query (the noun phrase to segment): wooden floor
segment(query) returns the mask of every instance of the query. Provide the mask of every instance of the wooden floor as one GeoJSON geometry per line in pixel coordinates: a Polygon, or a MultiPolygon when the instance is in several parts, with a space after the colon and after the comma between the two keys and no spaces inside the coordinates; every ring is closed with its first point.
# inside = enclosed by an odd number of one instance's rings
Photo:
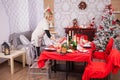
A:
{"type": "MultiPolygon", "coordinates": [[[[0,80],[28,80],[28,75],[27,74],[28,70],[28,66],[27,66],[24,68],[22,68],[22,64],[15,62],[15,74],[11,75],[10,72],[10,67],[7,62],[3,62],[5,63],[1,63],[0,66],[0,80]]],[[[56,74],[52,73],[52,78],[49,80],[66,80],[65,75],[65,73],[61,72],[57,72],[56,74]]],[[[81,80],[80,77],[81,77],[80,74],[70,74],[68,78],[68,80],[81,80]]],[[[119,70],[118,74],[112,75],[111,76],[111,80],[120,80],[120,72],[119,70]]],[[[43,77],[39,79],[31,79],[34,80],[47,80],[47,78],[45,77],[43,77]]]]}

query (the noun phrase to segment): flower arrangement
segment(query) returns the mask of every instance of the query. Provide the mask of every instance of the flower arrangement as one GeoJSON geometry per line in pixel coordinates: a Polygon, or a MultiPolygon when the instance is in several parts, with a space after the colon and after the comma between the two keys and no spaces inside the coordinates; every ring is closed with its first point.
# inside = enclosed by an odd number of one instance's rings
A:
{"type": "Polygon", "coordinates": [[[119,34],[118,31],[120,28],[120,27],[117,23],[115,19],[115,17],[113,13],[114,10],[113,9],[111,4],[104,7],[106,8],[104,9],[102,19],[100,24],[97,28],[97,31],[95,35],[94,41],[98,50],[99,49],[105,50],[106,45],[108,42],[109,38],[111,38],[111,37],[115,39],[118,34],[119,34]]]}

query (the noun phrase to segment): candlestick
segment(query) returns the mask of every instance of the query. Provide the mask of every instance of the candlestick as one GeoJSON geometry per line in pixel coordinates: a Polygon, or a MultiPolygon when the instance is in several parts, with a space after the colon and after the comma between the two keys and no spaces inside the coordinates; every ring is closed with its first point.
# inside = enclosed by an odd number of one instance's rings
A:
{"type": "Polygon", "coordinates": [[[68,40],[69,42],[69,37],[67,33],[67,47],[69,44],[68,40]]]}

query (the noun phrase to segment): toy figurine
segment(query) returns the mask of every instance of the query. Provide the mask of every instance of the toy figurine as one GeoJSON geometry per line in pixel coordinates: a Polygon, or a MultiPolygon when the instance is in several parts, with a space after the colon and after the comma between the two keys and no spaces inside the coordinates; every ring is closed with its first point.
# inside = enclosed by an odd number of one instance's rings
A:
{"type": "Polygon", "coordinates": [[[73,20],[73,27],[78,27],[78,23],[76,18],[74,19],[73,20]]]}

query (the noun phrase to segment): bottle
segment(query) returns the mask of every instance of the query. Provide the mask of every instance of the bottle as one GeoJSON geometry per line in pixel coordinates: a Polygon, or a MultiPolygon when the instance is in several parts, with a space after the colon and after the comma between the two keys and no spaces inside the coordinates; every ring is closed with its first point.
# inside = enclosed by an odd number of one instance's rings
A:
{"type": "Polygon", "coordinates": [[[68,35],[69,39],[69,44],[72,40],[72,37],[71,32],[70,30],[68,35]]]}
{"type": "Polygon", "coordinates": [[[73,40],[73,49],[76,50],[77,50],[77,44],[76,35],[74,35],[73,40]]]}
{"type": "Polygon", "coordinates": [[[72,37],[71,32],[70,30],[67,35],[67,47],[69,47],[72,41],[72,37]]]}
{"type": "Polygon", "coordinates": [[[68,47],[69,43],[69,37],[67,33],[67,43],[66,43],[68,47]]]}

